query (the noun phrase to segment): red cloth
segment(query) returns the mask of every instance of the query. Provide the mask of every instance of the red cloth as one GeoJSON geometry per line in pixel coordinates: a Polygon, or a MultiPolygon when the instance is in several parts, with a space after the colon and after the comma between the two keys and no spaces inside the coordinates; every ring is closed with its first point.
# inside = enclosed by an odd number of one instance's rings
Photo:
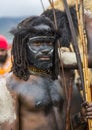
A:
{"type": "Polygon", "coordinates": [[[0,49],[4,49],[7,50],[8,48],[8,44],[7,40],[4,36],[0,35],[0,49]]]}

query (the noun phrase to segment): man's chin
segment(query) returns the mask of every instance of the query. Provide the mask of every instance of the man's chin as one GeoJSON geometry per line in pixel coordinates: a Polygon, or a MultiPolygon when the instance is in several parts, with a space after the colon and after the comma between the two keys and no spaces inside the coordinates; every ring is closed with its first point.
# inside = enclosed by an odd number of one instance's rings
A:
{"type": "Polygon", "coordinates": [[[43,70],[47,70],[51,68],[52,67],[52,63],[47,64],[49,63],[45,63],[37,65],[38,68],[43,70]]]}
{"type": "Polygon", "coordinates": [[[6,62],[7,58],[7,56],[2,56],[4,57],[0,56],[0,63],[3,64],[6,62]]]}

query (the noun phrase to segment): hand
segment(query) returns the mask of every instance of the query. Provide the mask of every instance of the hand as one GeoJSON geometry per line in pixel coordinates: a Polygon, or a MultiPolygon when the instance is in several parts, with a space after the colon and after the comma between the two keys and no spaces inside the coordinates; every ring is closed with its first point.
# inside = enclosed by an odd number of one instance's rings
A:
{"type": "Polygon", "coordinates": [[[88,103],[89,102],[84,102],[82,105],[82,112],[81,110],[82,116],[83,116],[85,120],[90,119],[92,119],[92,102],[88,103]]]}
{"type": "Polygon", "coordinates": [[[86,118],[88,119],[92,119],[92,102],[88,103],[90,104],[87,103],[86,108],[86,118]]]}

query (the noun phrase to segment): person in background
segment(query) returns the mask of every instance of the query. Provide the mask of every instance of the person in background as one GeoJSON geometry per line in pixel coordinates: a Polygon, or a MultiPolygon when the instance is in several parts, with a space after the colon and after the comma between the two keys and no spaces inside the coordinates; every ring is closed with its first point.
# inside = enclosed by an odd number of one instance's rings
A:
{"type": "Polygon", "coordinates": [[[2,35],[0,35],[0,77],[5,77],[11,69],[11,57],[8,51],[9,51],[9,45],[6,38],[2,35]]]}

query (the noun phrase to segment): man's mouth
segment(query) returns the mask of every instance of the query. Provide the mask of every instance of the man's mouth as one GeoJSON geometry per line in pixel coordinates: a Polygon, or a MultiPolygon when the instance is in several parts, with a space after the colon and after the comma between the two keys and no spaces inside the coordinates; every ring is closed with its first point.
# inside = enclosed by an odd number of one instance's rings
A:
{"type": "Polygon", "coordinates": [[[39,57],[39,60],[43,60],[47,61],[50,60],[50,57],[46,56],[41,56],[43,57],[39,57]]]}

